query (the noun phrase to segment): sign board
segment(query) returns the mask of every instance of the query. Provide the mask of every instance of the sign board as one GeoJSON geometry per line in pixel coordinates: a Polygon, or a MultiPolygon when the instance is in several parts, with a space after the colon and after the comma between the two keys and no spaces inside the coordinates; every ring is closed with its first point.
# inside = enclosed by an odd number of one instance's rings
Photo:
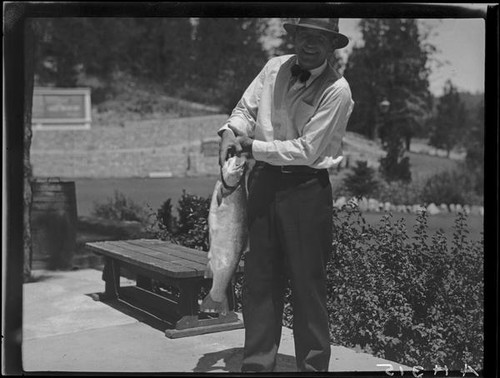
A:
{"type": "Polygon", "coordinates": [[[76,129],[90,129],[91,121],[91,111],[90,88],[34,88],[32,115],[32,124],[34,130],[45,130],[49,129],[53,130],[76,129]]]}

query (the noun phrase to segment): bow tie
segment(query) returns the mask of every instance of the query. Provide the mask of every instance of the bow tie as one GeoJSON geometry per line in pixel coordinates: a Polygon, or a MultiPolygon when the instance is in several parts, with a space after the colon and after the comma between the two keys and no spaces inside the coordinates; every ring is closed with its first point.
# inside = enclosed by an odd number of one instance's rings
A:
{"type": "Polygon", "coordinates": [[[311,73],[309,71],[302,68],[297,64],[296,64],[291,67],[291,71],[292,77],[298,77],[298,80],[301,82],[306,82],[309,78],[311,75],[311,73]]]}

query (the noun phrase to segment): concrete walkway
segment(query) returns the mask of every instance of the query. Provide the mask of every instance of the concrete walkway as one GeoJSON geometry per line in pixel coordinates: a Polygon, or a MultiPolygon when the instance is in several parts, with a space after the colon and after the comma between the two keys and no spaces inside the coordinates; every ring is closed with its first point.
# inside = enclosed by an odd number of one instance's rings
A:
{"type": "MultiPolygon", "coordinates": [[[[94,294],[103,292],[104,286],[100,271],[91,268],[72,272],[34,271],[35,282],[24,284],[23,343],[23,368],[25,372],[136,372],[151,373],[176,372],[240,372],[245,330],[241,329],[176,339],[167,339],[161,325],[118,303],[101,302],[93,300],[94,294]]],[[[340,346],[332,346],[331,372],[367,372],[384,371],[388,367],[376,364],[392,364],[394,372],[398,372],[400,364],[381,359],[340,346]]],[[[279,353],[277,370],[281,372],[296,372],[292,331],[284,327],[279,353]]],[[[135,283],[122,278],[122,285],[135,283]]],[[[412,368],[403,365],[404,371],[412,368]]]]}

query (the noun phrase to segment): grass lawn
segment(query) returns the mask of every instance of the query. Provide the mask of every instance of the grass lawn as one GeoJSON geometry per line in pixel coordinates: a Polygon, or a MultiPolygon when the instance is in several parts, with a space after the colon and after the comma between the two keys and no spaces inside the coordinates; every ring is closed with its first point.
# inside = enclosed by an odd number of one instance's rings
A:
{"type": "Polygon", "coordinates": [[[115,190],[119,191],[139,205],[149,206],[156,210],[161,206],[164,201],[171,198],[175,208],[184,188],[188,194],[202,196],[206,197],[211,196],[214,186],[217,180],[217,176],[204,176],[200,177],[183,177],[161,178],[131,178],[87,179],[83,178],[77,179],[68,179],[75,182],[77,202],[77,210],[79,216],[90,216],[94,208],[95,201],[102,203],[107,202],[108,198],[112,198],[115,190]]]}
{"type": "Polygon", "coordinates": [[[439,156],[433,156],[425,154],[421,154],[412,152],[408,152],[406,153],[410,160],[410,167],[413,181],[418,180],[424,180],[429,177],[440,172],[456,169],[459,165],[459,161],[439,156]]]}
{"type": "MultiPolygon", "coordinates": [[[[210,197],[217,178],[217,176],[205,176],[201,177],[163,178],[90,179],[69,179],[76,183],[77,210],[79,216],[91,216],[95,202],[107,202],[108,198],[112,198],[115,190],[121,191],[126,197],[143,206],[152,208],[155,212],[167,198],[171,198],[175,208],[184,188],[188,194],[210,197]]],[[[429,228],[432,234],[441,228],[447,236],[451,237],[456,216],[452,214],[440,214],[429,217],[429,228]]],[[[483,229],[483,217],[470,215],[468,221],[471,239],[478,240],[483,229]]],[[[413,235],[413,228],[416,223],[416,215],[403,213],[395,213],[393,219],[394,223],[397,219],[404,218],[410,235],[413,235]]],[[[384,213],[368,213],[363,214],[369,224],[377,224],[384,213]]]]}
{"type": "MultiPolygon", "coordinates": [[[[428,225],[431,236],[439,230],[444,231],[449,240],[453,233],[453,229],[457,216],[453,214],[439,214],[428,217],[428,225]]],[[[480,240],[483,229],[483,217],[476,215],[469,215],[467,223],[468,223],[470,233],[469,235],[472,240],[480,240]]],[[[416,224],[417,215],[405,213],[393,213],[392,223],[394,223],[399,219],[403,218],[410,236],[414,235],[413,229],[416,224]]],[[[384,214],[380,213],[372,213],[368,212],[366,213],[362,213],[367,222],[372,225],[378,223],[384,214]]]]}

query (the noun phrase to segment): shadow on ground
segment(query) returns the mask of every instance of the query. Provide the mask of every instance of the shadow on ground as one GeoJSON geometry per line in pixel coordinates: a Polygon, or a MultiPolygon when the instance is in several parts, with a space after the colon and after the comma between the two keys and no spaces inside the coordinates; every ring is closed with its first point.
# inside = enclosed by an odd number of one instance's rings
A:
{"type": "MultiPolygon", "coordinates": [[[[225,350],[204,354],[199,360],[196,367],[193,370],[193,372],[209,372],[213,371],[234,372],[240,372],[241,368],[243,353],[243,348],[231,348],[225,350]]],[[[296,371],[295,357],[287,355],[278,354],[277,359],[277,371],[296,371]]]]}
{"type": "Polygon", "coordinates": [[[104,299],[104,293],[91,293],[86,295],[96,301],[98,301],[122,313],[135,319],[140,322],[145,324],[159,331],[163,332],[167,329],[172,327],[172,325],[160,319],[154,315],[149,313],[130,304],[125,302],[118,299],[104,299]]]}

